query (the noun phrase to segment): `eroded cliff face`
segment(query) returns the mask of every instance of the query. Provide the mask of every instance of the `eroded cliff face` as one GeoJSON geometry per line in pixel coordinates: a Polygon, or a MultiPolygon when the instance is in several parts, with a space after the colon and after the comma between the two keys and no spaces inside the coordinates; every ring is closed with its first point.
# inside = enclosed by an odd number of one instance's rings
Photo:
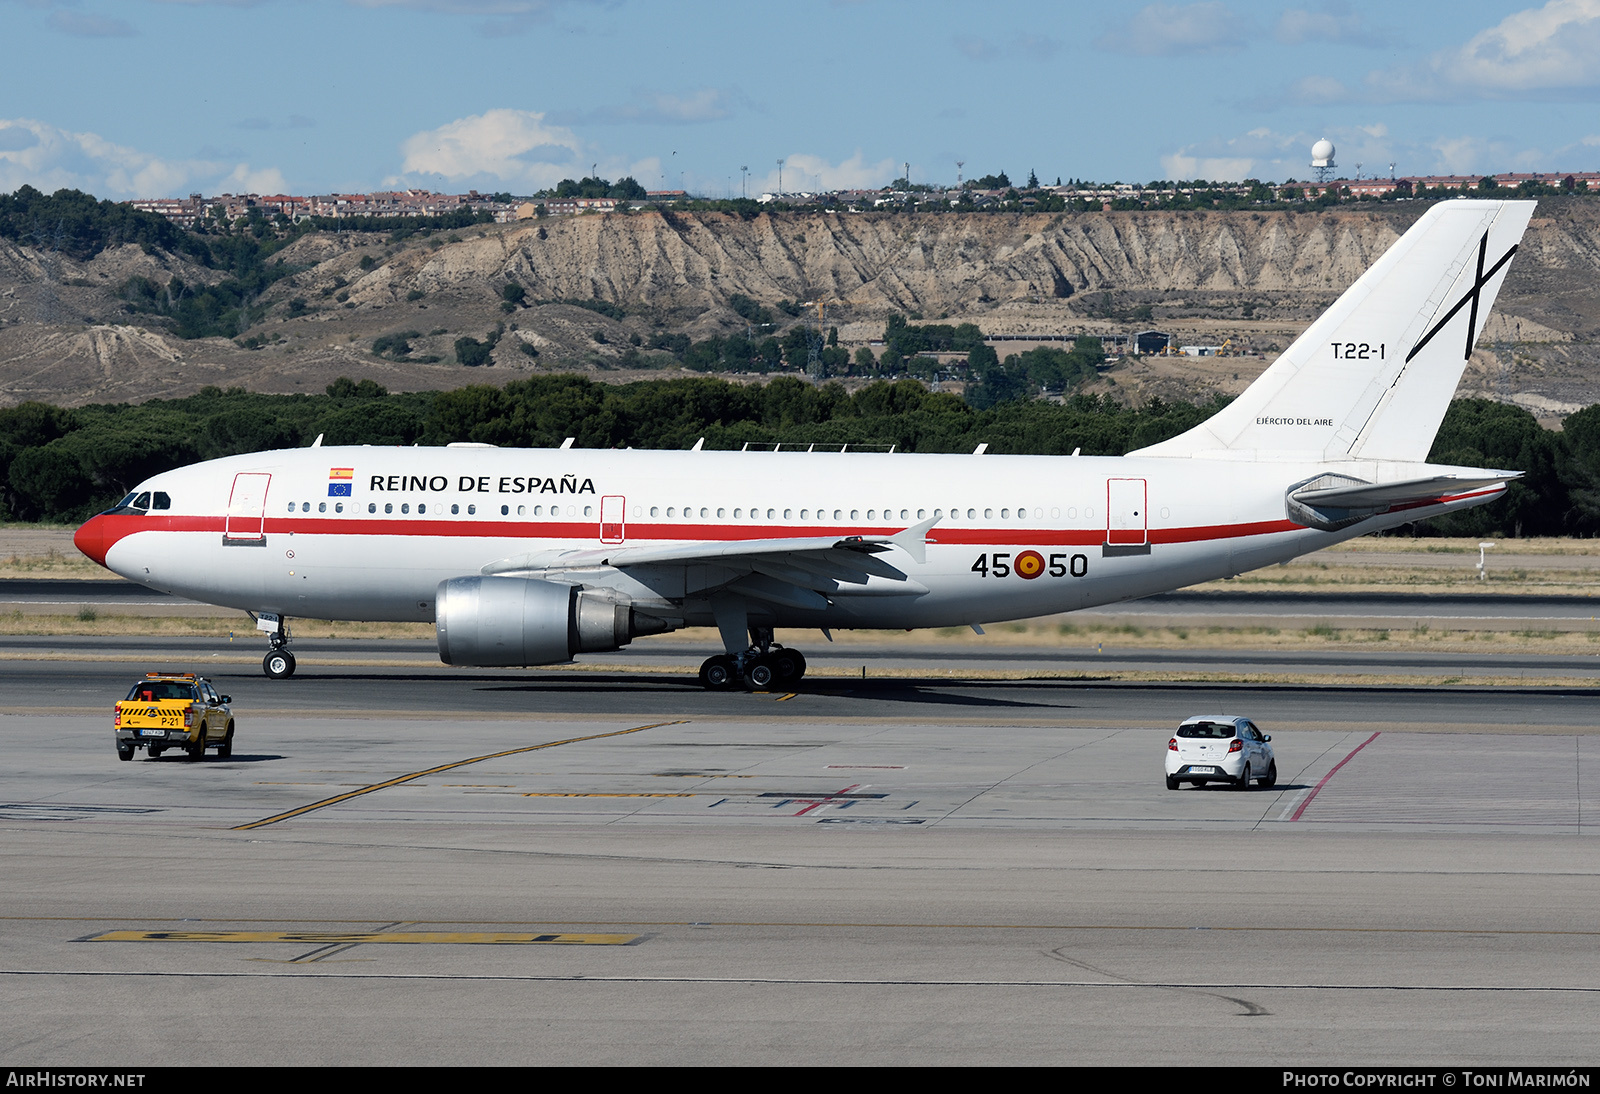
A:
{"type": "Polygon", "coordinates": [[[1065,300],[1085,291],[1120,290],[1165,294],[1177,292],[1336,292],[1355,278],[1405,230],[1410,217],[1359,212],[1323,215],[1263,214],[900,215],[831,213],[762,215],[748,220],[724,214],[595,216],[528,224],[394,262],[362,288],[368,293],[461,290],[497,277],[515,278],[539,298],[595,298],[627,306],[697,312],[723,305],[734,292],[762,301],[825,299],[870,312],[963,313],[1006,302],[1065,300]]]}
{"type": "MultiPolygon", "coordinates": [[[[162,280],[179,272],[192,284],[207,273],[127,246],[84,264],[10,245],[0,246],[0,402],[37,398],[70,403],[181,394],[213,382],[276,391],[316,391],[336,376],[371,377],[394,388],[444,387],[507,378],[531,369],[593,369],[621,379],[662,373],[619,372],[631,337],[679,330],[697,338],[745,327],[728,304],[737,293],[762,303],[820,301],[846,344],[878,336],[889,313],[919,313],[928,320],[974,321],[989,334],[1118,333],[1155,326],[1188,341],[1233,343],[1265,354],[1186,372],[1183,364],[1145,370],[1149,394],[1196,398],[1240,388],[1410,226],[1423,208],[1397,204],[1300,213],[887,214],[793,213],[742,217],[711,213],[586,216],[438,233],[390,244],[384,237],[325,233],[300,240],[277,256],[299,270],[262,297],[272,313],[248,332],[271,345],[251,352],[223,339],[183,342],[163,332],[159,323],[127,312],[114,290],[133,273],[162,280]],[[492,373],[454,363],[453,340],[504,328],[492,373]],[[375,336],[413,330],[413,357],[437,356],[436,363],[380,360],[368,351],[375,336]],[[539,301],[600,300],[627,310],[621,321],[568,305],[539,301]],[[506,312],[501,292],[509,280],[523,286],[528,305],[506,312]],[[291,318],[287,304],[297,298],[308,311],[291,318]]],[[[1600,401],[1595,337],[1600,315],[1600,200],[1573,198],[1544,201],[1531,226],[1463,390],[1562,406],[1600,401]]],[[[1137,369],[1123,384],[1143,391],[1137,369]]]]}

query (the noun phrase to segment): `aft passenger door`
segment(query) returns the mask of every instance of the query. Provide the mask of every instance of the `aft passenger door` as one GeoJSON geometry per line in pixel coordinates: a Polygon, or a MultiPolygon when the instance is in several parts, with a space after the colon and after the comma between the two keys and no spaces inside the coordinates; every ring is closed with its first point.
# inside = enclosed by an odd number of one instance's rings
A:
{"type": "Polygon", "coordinates": [[[266,501],[271,475],[264,473],[238,473],[235,477],[228,507],[223,542],[226,546],[265,546],[264,522],[266,501]]]}
{"type": "Polygon", "coordinates": [[[600,513],[600,532],[599,537],[602,543],[613,544],[623,543],[625,539],[626,502],[625,496],[603,496],[601,500],[600,513]]]}
{"type": "Polygon", "coordinates": [[[1147,485],[1145,479],[1108,479],[1107,484],[1107,523],[1106,546],[1148,550],[1146,501],[1147,503],[1147,485]]]}

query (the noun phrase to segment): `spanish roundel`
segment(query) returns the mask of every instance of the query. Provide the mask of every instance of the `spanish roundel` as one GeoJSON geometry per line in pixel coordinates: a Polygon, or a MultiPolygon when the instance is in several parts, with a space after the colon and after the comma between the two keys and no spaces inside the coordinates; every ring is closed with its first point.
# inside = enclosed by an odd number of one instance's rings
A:
{"type": "Polygon", "coordinates": [[[1031,549],[1017,554],[1014,564],[1015,572],[1024,579],[1032,579],[1038,577],[1045,570],[1045,561],[1041,554],[1031,549]]]}

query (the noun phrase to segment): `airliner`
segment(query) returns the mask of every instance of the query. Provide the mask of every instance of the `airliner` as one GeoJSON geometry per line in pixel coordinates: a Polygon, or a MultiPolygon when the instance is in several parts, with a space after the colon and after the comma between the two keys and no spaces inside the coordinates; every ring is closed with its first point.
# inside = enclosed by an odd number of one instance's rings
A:
{"type": "Polygon", "coordinates": [[[222,458],[154,475],[75,533],[79,550],[114,573],[157,590],[250,613],[269,634],[266,675],[291,677],[290,618],[433,622],[441,660],[455,666],[512,667],[558,663],[681,627],[715,626],[723,648],[703,662],[699,680],[709,689],[786,686],[805,675],[804,653],[775,641],[777,630],[971,626],[1105,605],[1243,573],[1374,531],[1491,502],[1519,472],[1426,463],[1431,444],[1531,217],[1534,202],[1460,199],[1435,204],[1229,406],[1186,433],[1121,457],[934,454],[773,451],[510,449],[463,442],[440,447],[320,446],[222,458]]]}

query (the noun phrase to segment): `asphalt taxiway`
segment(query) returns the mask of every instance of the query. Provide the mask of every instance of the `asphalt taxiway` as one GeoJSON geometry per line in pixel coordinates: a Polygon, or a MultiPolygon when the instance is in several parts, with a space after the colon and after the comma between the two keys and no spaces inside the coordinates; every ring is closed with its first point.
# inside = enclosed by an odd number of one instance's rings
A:
{"type": "Polygon", "coordinates": [[[1589,1064],[1600,1013],[1600,707],[1589,689],[1120,684],[893,675],[809,680],[791,692],[708,694],[677,674],[453,670],[378,642],[367,667],[321,663],[309,644],[297,677],[274,683],[248,662],[202,666],[199,647],[172,649],[233,696],[240,724],[233,758],[116,760],[108,709],[164,639],[138,645],[1,647],[0,784],[0,1056],[13,1063],[958,1063],[1589,1064]],[[1178,717],[1222,709],[1253,715],[1273,734],[1280,774],[1275,788],[1164,790],[1160,757],[1178,717]]]}

